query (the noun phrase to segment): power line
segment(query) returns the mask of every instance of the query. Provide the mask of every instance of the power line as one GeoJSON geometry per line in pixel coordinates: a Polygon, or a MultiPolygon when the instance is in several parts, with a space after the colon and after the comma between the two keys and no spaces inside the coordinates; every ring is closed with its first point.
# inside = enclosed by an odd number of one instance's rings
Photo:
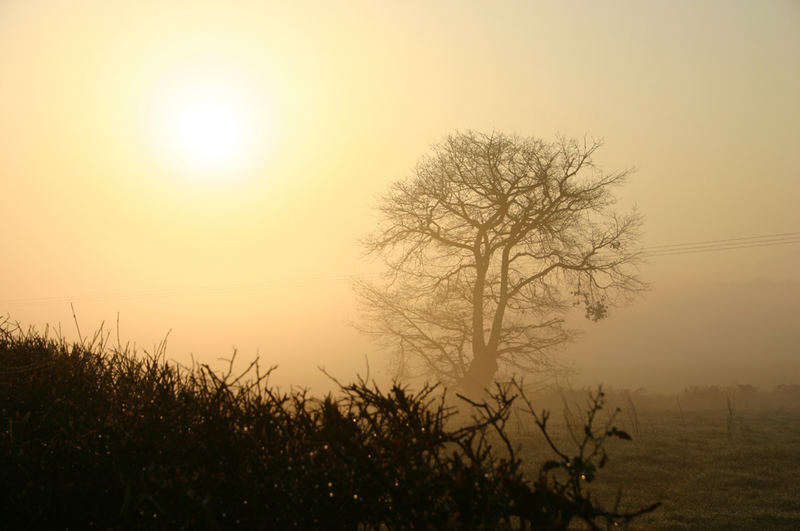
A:
{"type": "MultiPolygon", "coordinates": [[[[150,289],[111,293],[70,296],[55,296],[21,299],[0,300],[2,305],[96,302],[104,302],[126,300],[141,298],[163,298],[167,297],[260,291],[271,289],[311,287],[319,285],[344,283],[350,281],[352,275],[334,275],[278,280],[269,282],[245,283],[241,284],[209,286],[194,288],[150,289]]],[[[642,248],[642,257],[659,257],[774,246],[800,243],[800,232],[787,232],[762,235],[658,245],[642,248]]],[[[360,276],[367,278],[375,277],[379,275],[374,273],[360,276]]]]}
{"type": "MultiPolygon", "coordinates": [[[[271,289],[312,287],[318,285],[342,283],[348,282],[352,277],[351,275],[331,275],[331,276],[290,279],[268,282],[220,285],[191,288],[185,288],[137,290],[113,293],[106,293],[72,296],[56,296],[22,299],[1,300],[1,304],[23,304],[81,302],[103,302],[144,298],[160,298],[176,296],[199,295],[222,293],[248,292],[271,289]]],[[[363,275],[368,278],[376,275],[374,274],[363,275]]]]}
{"type": "Polygon", "coordinates": [[[758,236],[744,237],[686,243],[662,245],[643,248],[642,255],[648,257],[666,256],[728,250],[775,246],[800,243],[800,231],[791,233],[782,233],[758,236]]]}
{"type": "Polygon", "coordinates": [[[721,240],[705,240],[697,242],[670,243],[663,245],[652,245],[649,247],[645,247],[641,250],[663,249],[669,247],[682,247],[688,245],[698,245],[714,243],[722,243],[749,240],[758,240],[770,238],[793,238],[800,237],[800,232],[780,232],[772,234],[763,234],[760,236],[742,236],[738,238],[728,238],[721,240]]]}
{"type": "Polygon", "coordinates": [[[642,250],[646,252],[651,251],[656,251],[670,248],[695,246],[713,244],[725,244],[733,242],[744,242],[756,240],[778,240],[800,238],[800,232],[789,232],[785,233],[778,233],[756,236],[751,236],[713,240],[709,240],[694,242],[688,242],[660,245],[645,247],[642,250]]]}

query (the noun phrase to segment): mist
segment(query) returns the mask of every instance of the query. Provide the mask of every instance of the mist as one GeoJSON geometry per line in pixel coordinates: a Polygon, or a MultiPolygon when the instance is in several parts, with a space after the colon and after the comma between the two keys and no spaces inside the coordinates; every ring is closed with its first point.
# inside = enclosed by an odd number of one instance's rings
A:
{"type": "Polygon", "coordinates": [[[650,288],[597,324],[571,314],[568,323],[581,332],[556,353],[566,369],[561,382],[676,393],[689,385],[798,384],[800,331],[796,308],[800,301],[798,185],[800,162],[791,155],[800,141],[800,13],[794,3],[707,2],[701,5],[655,3],[590,5],[575,3],[391,5],[355,2],[334,9],[316,2],[280,7],[243,2],[216,4],[129,2],[86,2],[70,7],[54,2],[6,3],[0,9],[0,222],[4,228],[0,258],[0,312],[25,325],[59,327],[68,339],[102,328],[148,352],[168,335],[168,359],[213,364],[232,355],[279,365],[274,382],[326,391],[332,384],[319,367],[344,380],[364,371],[388,381],[392,376],[385,351],[352,328],[359,318],[349,280],[378,274],[381,265],[364,256],[359,242],[378,224],[377,202],[394,180],[407,178],[432,145],[457,130],[493,131],[552,139],[559,135],[605,139],[596,161],[604,171],[635,169],[617,194],[620,209],[637,208],[644,218],[640,275],[650,288]],[[238,101],[249,102],[258,144],[245,163],[203,178],[169,161],[152,144],[160,127],[160,98],[176,76],[190,86],[221,77],[231,82],[238,101]],[[710,241],[751,243],[727,249],[695,248],[689,244],[710,241]],[[648,248],[673,244],[680,254],[646,256],[648,248]]]}

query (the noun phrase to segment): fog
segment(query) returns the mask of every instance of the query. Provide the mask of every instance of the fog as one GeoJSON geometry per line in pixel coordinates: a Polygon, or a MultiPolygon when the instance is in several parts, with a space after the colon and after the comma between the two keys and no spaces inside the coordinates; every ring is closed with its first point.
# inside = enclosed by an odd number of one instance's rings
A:
{"type": "Polygon", "coordinates": [[[688,385],[791,384],[800,380],[800,261],[798,196],[800,125],[800,9],[795,2],[614,3],[530,2],[293,3],[231,2],[65,2],[49,1],[0,4],[0,301],[0,312],[27,326],[59,326],[67,338],[78,338],[72,308],[83,336],[102,326],[146,352],[168,335],[168,359],[216,364],[237,350],[240,359],[279,365],[274,382],[325,390],[331,384],[319,367],[346,381],[358,372],[389,379],[385,353],[350,326],[358,317],[349,279],[381,272],[380,264],[365,257],[358,242],[378,223],[377,202],[393,181],[409,177],[417,161],[447,134],[468,129],[553,139],[558,135],[605,139],[595,158],[605,171],[636,169],[617,193],[622,211],[636,206],[645,219],[641,244],[646,256],[639,273],[650,289],[597,324],[571,314],[568,322],[581,332],[559,351],[567,383],[677,392],[688,385]],[[230,165],[194,170],[165,153],[159,139],[172,122],[169,104],[204,86],[219,86],[244,108],[249,144],[230,165]],[[742,243],[727,251],[687,244],[719,240],[742,243]],[[676,254],[654,254],[652,247],[673,244],[676,254]],[[782,240],[748,238],[788,233],[782,240]]]}

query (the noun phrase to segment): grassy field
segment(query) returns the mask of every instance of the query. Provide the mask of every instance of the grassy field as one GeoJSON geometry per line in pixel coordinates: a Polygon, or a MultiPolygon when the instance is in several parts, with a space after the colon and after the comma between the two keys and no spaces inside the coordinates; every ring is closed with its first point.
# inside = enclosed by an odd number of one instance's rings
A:
{"type": "MultiPolygon", "coordinates": [[[[800,409],[792,408],[747,409],[731,413],[724,402],[715,408],[685,409],[677,407],[679,400],[673,400],[676,408],[639,411],[629,403],[618,415],[616,424],[630,433],[632,441],[608,441],[609,460],[591,489],[602,503],[612,507],[620,487],[623,491],[621,508],[637,508],[658,500],[664,503],[659,509],[636,520],[634,529],[800,529],[800,409]]],[[[525,460],[532,470],[539,461],[550,458],[542,444],[541,436],[521,424],[522,432],[518,436],[523,445],[525,460]]],[[[563,415],[554,414],[554,430],[563,441],[570,440],[563,415]]]]}

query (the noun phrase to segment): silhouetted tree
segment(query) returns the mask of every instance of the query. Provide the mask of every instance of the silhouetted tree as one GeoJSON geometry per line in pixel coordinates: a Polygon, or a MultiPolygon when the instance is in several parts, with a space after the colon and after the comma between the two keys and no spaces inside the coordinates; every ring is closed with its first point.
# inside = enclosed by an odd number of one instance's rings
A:
{"type": "Polygon", "coordinates": [[[540,371],[550,366],[552,349],[569,338],[562,316],[571,305],[584,304],[587,318],[597,321],[605,317],[609,306],[644,286],[635,274],[636,248],[641,217],[635,212],[620,215],[614,211],[613,187],[622,183],[629,172],[603,173],[591,160],[601,143],[560,138],[549,143],[539,139],[469,132],[452,134],[419,161],[410,179],[393,183],[379,206],[381,217],[377,230],[363,242],[367,252],[380,257],[387,267],[386,277],[379,283],[355,281],[363,315],[361,330],[388,341],[395,351],[400,373],[413,374],[415,367],[446,382],[457,383],[470,394],[489,386],[501,364],[522,371],[540,371]]]}

